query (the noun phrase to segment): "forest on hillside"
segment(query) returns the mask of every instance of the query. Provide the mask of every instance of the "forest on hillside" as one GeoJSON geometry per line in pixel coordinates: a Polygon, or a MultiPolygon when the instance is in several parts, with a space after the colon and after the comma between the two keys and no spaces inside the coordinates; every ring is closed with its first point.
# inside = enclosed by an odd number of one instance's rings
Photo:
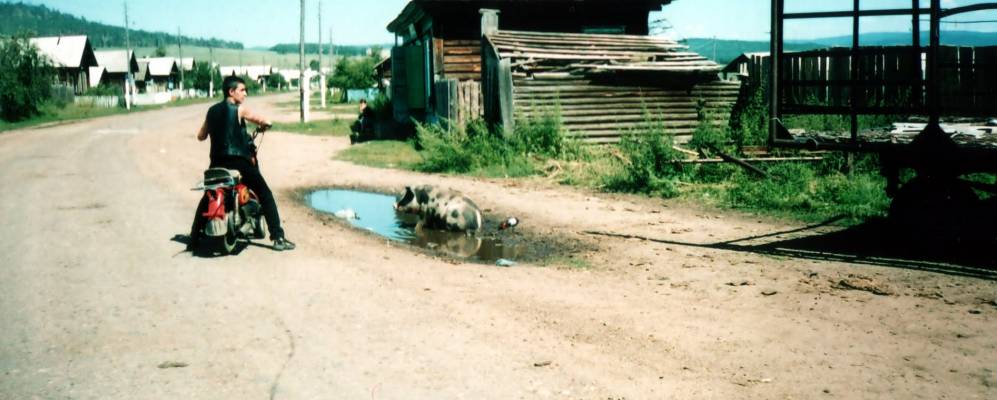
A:
{"type": "MultiPolygon", "coordinates": [[[[0,6],[0,36],[10,36],[21,33],[27,33],[33,36],[88,35],[93,46],[100,48],[125,47],[125,28],[91,21],[51,9],[45,6],[2,2],[0,6]]],[[[168,46],[178,42],[177,35],[173,34],[132,29],[128,36],[132,47],[153,47],[168,46]]],[[[185,45],[220,48],[243,49],[243,43],[214,39],[206,39],[183,36],[182,40],[185,45]]]]}

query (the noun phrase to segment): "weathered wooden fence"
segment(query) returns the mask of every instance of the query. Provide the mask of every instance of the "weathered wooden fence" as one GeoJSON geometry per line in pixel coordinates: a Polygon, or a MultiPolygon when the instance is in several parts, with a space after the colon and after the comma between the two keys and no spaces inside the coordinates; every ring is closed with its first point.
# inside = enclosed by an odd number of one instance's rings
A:
{"type": "MultiPolygon", "coordinates": [[[[892,46],[888,47],[861,47],[853,60],[851,48],[835,48],[785,53],[782,65],[783,75],[781,85],[784,113],[848,113],[854,107],[859,113],[923,113],[926,108],[926,48],[916,52],[912,46],[892,46]]],[[[997,47],[964,47],[942,46],[939,51],[940,111],[946,115],[985,116],[997,114],[997,47]]],[[[763,84],[770,75],[769,56],[754,56],[748,62],[749,85],[763,84]]]]}
{"type": "Polygon", "coordinates": [[[483,113],[483,99],[480,81],[460,81],[452,79],[436,82],[437,103],[436,108],[439,118],[447,119],[456,124],[463,124],[481,117],[483,113]]]}
{"type": "Polygon", "coordinates": [[[84,106],[104,108],[113,108],[118,107],[121,103],[121,98],[118,96],[75,96],[73,100],[74,104],[84,106]]]}

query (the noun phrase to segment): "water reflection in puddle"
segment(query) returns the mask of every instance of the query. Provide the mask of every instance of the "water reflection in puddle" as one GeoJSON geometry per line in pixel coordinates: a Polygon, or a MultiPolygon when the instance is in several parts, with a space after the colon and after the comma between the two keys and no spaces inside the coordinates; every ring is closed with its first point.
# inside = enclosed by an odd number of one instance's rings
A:
{"type": "Polygon", "coordinates": [[[310,207],[339,217],[350,222],[355,227],[367,230],[392,240],[411,244],[451,256],[489,262],[501,259],[517,260],[524,256],[528,247],[521,239],[512,234],[494,237],[469,236],[463,233],[429,230],[415,230],[416,216],[397,213],[392,206],[396,200],[394,196],[368,192],[345,190],[318,190],[307,195],[306,200],[310,207]]]}

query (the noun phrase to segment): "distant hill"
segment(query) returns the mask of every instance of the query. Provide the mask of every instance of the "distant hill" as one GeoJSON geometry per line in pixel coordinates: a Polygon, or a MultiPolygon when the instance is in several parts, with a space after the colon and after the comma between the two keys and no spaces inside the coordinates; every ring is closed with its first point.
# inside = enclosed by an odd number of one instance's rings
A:
{"type": "MultiPolygon", "coordinates": [[[[767,52],[771,49],[768,41],[750,41],[715,39],[699,38],[690,38],[684,42],[693,51],[722,65],[726,65],[734,59],[744,53],[751,52],[767,52]]],[[[826,47],[825,45],[814,43],[786,43],[786,50],[797,51],[826,47]]]]}
{"type": "MultiPolygon", "coordinates": [[[[30,32],[37,36],[78,35],[88,35],[94,48],[125,47],[125,28],[88,21],[82,18],[50,9],[46,6],[1,2],[0,7],[0,35],[8,36],[23,32],[30,32]]],[[[132,47],[156,47],[162,45],[168,47],[177,43],[177,36],[173,34],[140,30],[133,30],[128,34],[132,47]]],[[[183,36],[184,45],[221,48],[242,49],[243,43],[213,39],[192,38],[183,36]]]]}
{"type": "MultiPolygon", "coordinates": [[[[997,45],[997,32],[946,31],[942,29],[940,37],[942,44],[957,46],[982,46],[997,45]]],[[[876,46],[903,45],[909,45],[913,42],[911,33],[901,32],[874,32],[862,34],[860,38],[860,44],[876,46]]],[[[852,37],[849,35],[808,40],[812,42],[826,46],[851,46],[852,37]]],[[[929,38],[927,32],[922,32],[920,40],[921,44],[925,45],[929,43],[929,38]]]]}
{"type": "MultiPolygon", "coordinates": [[[[696,52],[724,66],[743,53],[750,52],[767,52],[771,49],[768,41],[748,41],[704,38],[691,38],[682,42],[696,52]]],[[[997,45],[997,32],[943,31],[941,37],[942,44],[958,46],[984,46],[997,45]]],[[[850,47],[852,40],[851,36],[839,36],[799,41],[786,40],[785,49],[789,51],[798,51],[837,46],[850,47]]],[[[910,45],[912,40],[910,33],[896,32],[863,33],[860,38],[861,45],[872,46],[910,45]]],[[[928,39],[927,34],[923,34],[921,40],[922,45],[927,45],[928,39]]]]}
{"type": "MultiPolygon", "coordinates": [[[[378,47],[382,49],[389,49],[393,46],[390,44],[383,44],[381,45],[335,45],[334,48],[336,55],[349,56],[366,56],[369,48],[378,47]]],[[[269,47],[268,50],[281,54],[297,54],[299,51],[299,43],[290,44],[284,43],[269,47]]],[[[305,43],[305,50],[306,54],[317,54],[318,50],[318,44],[314,43],[305,43]]],[[[327,44],[322,44],[323,54],[329,54],[330,46],[327,44]]]]}

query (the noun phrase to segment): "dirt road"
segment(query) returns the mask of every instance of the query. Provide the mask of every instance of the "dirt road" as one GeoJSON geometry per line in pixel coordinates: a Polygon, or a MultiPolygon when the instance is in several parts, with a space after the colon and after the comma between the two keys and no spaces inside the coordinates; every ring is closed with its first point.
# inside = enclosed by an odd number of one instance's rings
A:
{"type": "MultiPolygon", "coordinates": [[[[349,141],[275,133],[266,138],[261,161],[264,174],[276,190],[288,236],[299,244],[296,251],[280,253],[259,245],[227,258],[193,258],[173,236],[186,233],[199,193],[189,190],[207,163],[208,145],[193,138],[208,105],[204,104],[0,134],[0,217],[0,399],[164,399],[444,399],[875,398],[972,399],[997,398],[997,286],[992,280],[870,262],[846,263],[745,251],[709,244],[797,229],[797,225],[706,210],[680,203],[587,193],[538,181],[493,181],[365,168],[329,159],[349,141]],[[295,188],[317,186],[360,186],[390,189],[413,183],[432,183],[461,189],[494,216],[518,215],[522,229],[582,241],[592,249],[579,256],[587,267],[518,265],[509,269],[441,259],[324,221],[292,199],[295,188]],[[657,239],[653,241],[588,234],[584,231],[601,231],[657,239]]],[[[269,115],[295,113],[272,106],[292,95],[251,98],[248,104],[269,115]]]]}

